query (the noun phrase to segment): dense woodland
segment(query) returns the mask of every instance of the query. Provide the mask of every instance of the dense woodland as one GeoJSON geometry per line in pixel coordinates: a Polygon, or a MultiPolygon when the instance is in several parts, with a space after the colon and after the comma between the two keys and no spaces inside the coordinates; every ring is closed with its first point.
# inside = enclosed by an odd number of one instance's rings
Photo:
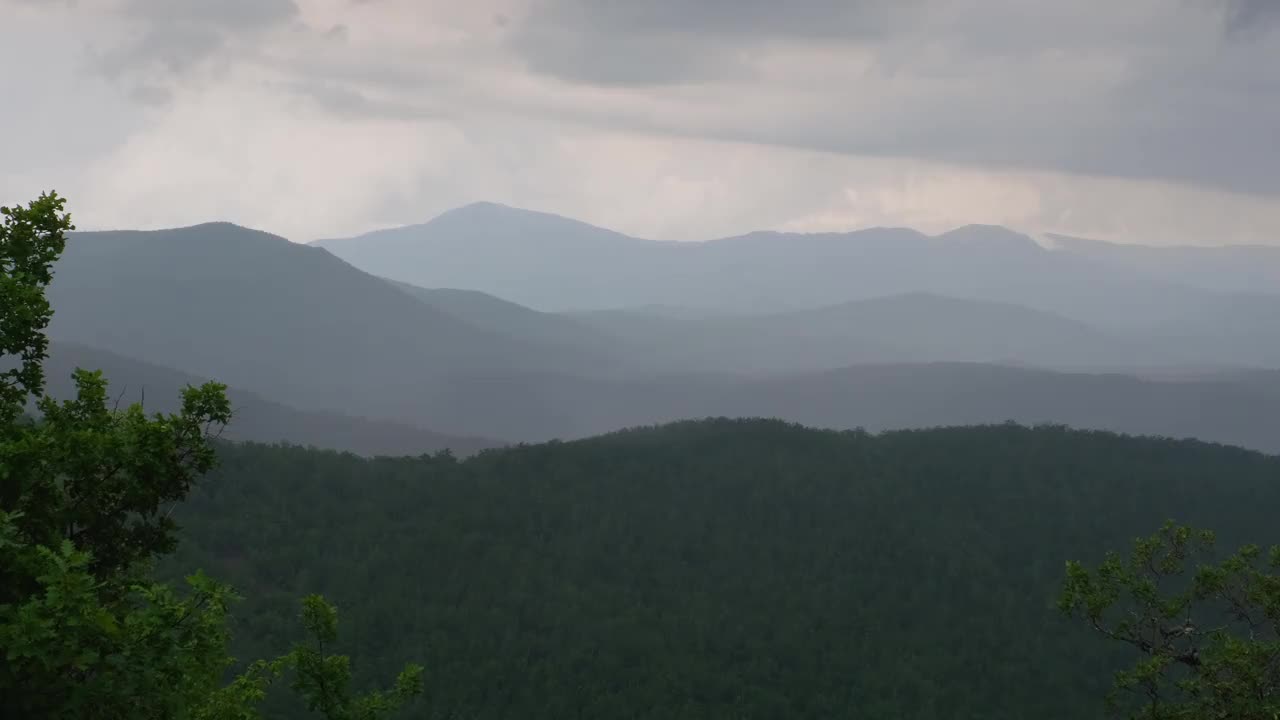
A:
{"type": "Polygon", "coordinates": [[[321,591],[341,608],[348,650],[368,677],[384,677],[410,659],[425,665],[426,693],[414,716],[446,718],[809,718],[854,717],[969,718],[1076,718],[1100,716],[1112,665],[1130,656],[1083,632],[1053,609],[1067,559],[1099,557],[1172,517],[1219,530],[1224,542],[1276,539],[1275,508],[1280,506],[1280,460],[1224,446],[1012,425],[886,433],[816,431],[772,421],[711,420],[629,431],[584,441],[489,451],[461,463],[449,456],[374,460],[296,447],[222,446],[222,465],[180,510],[183,544],[167,566],[177,573],[197,566],[243,590],[248,599],[235,610],[233,628],[239,657],[268,657],[296,639],[296,598],[321,591]]]}

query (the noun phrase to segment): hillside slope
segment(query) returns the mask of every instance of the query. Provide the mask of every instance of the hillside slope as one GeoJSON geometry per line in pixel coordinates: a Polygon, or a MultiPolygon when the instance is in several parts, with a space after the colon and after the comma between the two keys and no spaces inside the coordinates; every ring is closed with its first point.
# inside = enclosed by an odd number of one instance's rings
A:
{"type": "Polygon", "coordinates": [[[1060,235],[1049,235],[1055,248],[1102,263],[1197,287],[1224,292],[1280,293],[1280,247],[1256,245],[1198,247],[1188,246],[1151,246],[1115,243],[1060,235]]]}
{"type": "Polygon", "coordinates": [[[450,211],[427,223],[316,243],[369,272],[426,287],[453,287],[480,290],[539,310],[570,311],[600,310],[660,304],[761,314],[810,309],[885,296],[918,293],[1013,304],[1062,316],[1100,328],[1209,354],[1201,362],[1280,365],[1280,297],[1259,293],[1248,282],[1208,289],[1174,276],[1140,272],[1127,265],[1080,253],[1048,250],[1026,236],[1002,227],[975,225],[932,236],[902,228],[874,228],[845,233],[808,234],[763,232],[705,242],[656,242],[633,238],[561,217],[485,203],[450,211]]]}
{"type": "MultiPolygon", "coordinates": [[[[450,436],[395,422],[353,417],[336,413],[298,410],[235,388],[228,388],[228,395],[234,410],[233,420],[222,435],[223,439],[272,443],[278,442],[346,451],[364,455],[416,455],[448,449],[462,457],[503,443],[479,438],[450,436]]],[[[59,400],[71,398],[75,390],[70,374],[77,368],[102,371],[110,383],[110,393],[123,405],[139,401],[151,412],[178,412],[182,387],[204,383],[206,379],[82,345],[54,343],[45,365],[48,394],[59,400]]]]}
{"type": "Polygon", "coordinates": [[[424,288],[397,281],[388,281],[437,310],[478,328],[534,343],[574,349],[582,353],[584,358],[595,359],[602,363],[610,364],[617,361],[623,350],[622,344],[613,335],[598,331],[574,318],[558,314],[537,311],[480,291],[445,288],[424,288]]]}
{"type": "Polygon", "coordinates": [[[515,374],[459,380],[433,394],[428,402],[438,418],[431,426],[451,433],[528,440],[583,437],[637,425],[707,417],[767,417],[838,429],[864,428],[880,430],[998,422],[1059,423],[1076,427],[1224,442],[1267,451],[1280,451],[1280,392],[1261,392],[1253,375],[1223,375],[1173,381],[1104,374],[1066,373],[987,364],[929,363],[864,365],[829,371],[758,377],[738,377],[716,374],[675,374],[608,380],[545,374],[515,374]],[[501,406],[501,414],[487,410],[501,406]]]}
{"type": "Polygon", "coordinates": [[[807,310],[759,315],[675,315],[636,309],[576,313],[569,315],[646,353],[633,355],[631,365],[668,371],[785,372],[834,369],[855,364],[915,362],[1008,362],[1048,368],[1073,368],[1097,365],[1132,366],[1186,363],[1193,355],[1152,342],[1144,342],[1105,332],[1061,316],[1006,303],[945,297],[927,293],[909,293],[807,310]]]}
{"type": "Polygon", "coordinates": [[[312,243],[373,274],[427,288],[460,288],[480,291],[540,310],[605,307],[631,303],[619,297],[628,287],[617,284],[619,271],[635,281],[662,278],[681,259],[673,243],[659,243],[630,237],[556,215],[530,212],[492,203],[477,203],[446,212],[424,224],[376,231],[354,238],[322,240],[312,243]]]}
{"type": "Polygon", "coordinates": [[[713,421],[644,429],[584,441],[491,452],[460,463],[439,459],[365,461],[335,454],[250,447],[227,448],[221,470],[181,512],[185,539],[175,567],[202,567],[244,589],[249,600],[236,610],[240,657],[269,656],[293,639],[297,595],[322,591],[342,611],[343,652],[352,652],[363,677],[383,677],[408,659],[423,662],[432,716],[482,718],[871,718],[1068,720],[1100,716],[1113,655],[1093,634],[1060,618],[1053,605],[1066,559],[1095,560],[1171,518],[1219,530],[1223,543],[1278,541],[1273,510],[1280,502],[1280,460],[1230,448],[1046,428],[980,427],[871,435],[815,431],[764,421],[713,421]]]}
{"type": "Polygon", "coordinates": [[[537,344],[477,328],[434,308],[316,248],[291,243],[279,237],[222,223],[163,231],[74,234],[56,268],[49,294],[56,313],[49,332],[55,339],[88,345],[219,380],[297,407],[392,417],[389,408],[412,409],[417,389],[454,373],[539,368],[573,372],[596,366],[559,345],[537,344]]]}

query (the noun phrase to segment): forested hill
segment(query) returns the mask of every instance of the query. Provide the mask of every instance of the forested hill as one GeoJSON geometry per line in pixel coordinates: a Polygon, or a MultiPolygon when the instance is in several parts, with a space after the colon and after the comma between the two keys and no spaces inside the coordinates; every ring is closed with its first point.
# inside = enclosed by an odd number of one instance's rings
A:
{"type": "Polygon", "coordinates": [[[1225,446],[1011,425],[870,434],[810,430],[773,421],[711,420],[629,431],[588,440],[484,452],[473,458],[364,459],[330,452],[252,445],[225,446],[222,467],[181,510],[185,539],[172,568],[200,567],[239,586],[247,595],[235,631],[241,657],[265,657],[293,640],[298,595],[321,591],[340,606],[346,643],[366,677],[380,676],[411,658],[426,666],[425,718],[905,718],[1073,720],[1101,716],[1109,649],[1060,618],[1052,606],[1067,559],[1097,557],[1171,518],[1218,530],[1226,548],[1243,538],[1264,544],[1279,540],[1275,519],[1280,503],[1280,460],[1225,446]]]}

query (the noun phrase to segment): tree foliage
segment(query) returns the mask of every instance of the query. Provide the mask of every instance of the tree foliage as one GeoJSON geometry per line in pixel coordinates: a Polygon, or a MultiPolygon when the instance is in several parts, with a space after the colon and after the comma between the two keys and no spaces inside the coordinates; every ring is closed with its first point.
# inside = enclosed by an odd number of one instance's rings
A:
{"type": "Polygon", "coordinates": [[[1118,673],[1107,703],[1113,710],[1139,720],[1274,720],[1280,716],[1280,545],[1265,551],[1257,545],[1246,545],[1223,559],[1214,558],[1215,534],[1168,522],[1151,537],[1137,539],[1127,557],[1112,552],[1094,570],[1070,561],[1059,606],[1066,614],[1083,620],[1102,637],[1130,646],[1140,655],[1132,666],[1118,673]]]}
{"type": "MultiPolygon", "coordinates": [[[[1228,447],[1046,427],[992,426],[878,434],[818,431],[767,420],[710,420],[629,431],[585,440],[503,449],[463,460],[442,456],[370,459],[294,446],[227,445],[218,468],[178,511],[185,537],[172,566],[203,568],[245,590],[247,600],[234,608],[235,652],[246,657],[273,656],[293,646],[297,595],[320,592],[343,608],[341,649],[362,661],[352,668],[354,686],[374,685],[412,658],[425,664],[429,717],[477,720],[588,718],[910,718],[922,720],[1076,720],[1098,716],[1111,671],[1124,666],[1127,654],[1062,617],[1055,607],[1066,559],[1096,556],[1173,515],[1223,530],[1224,543],[1274,533],[1274,508],[1280,505],[1280,460],[1228,447]]],[[[264,708],[291,718],[291,697],[273,697],[264,708]]]]}
{"type": "Polygon", "coordinates": [[[25,206],[0,206],[0,301],[0,358],[13,357],[17,360],[16,366],[0,372],[0,428],[9,425],[23,411],[23,403],[29,395],[38,395],[43,389],[42,362],[47,354],[48,342],[43,332],[52,316],[52,309],[45,295],[45,289],[52,278],[52,264],[65,248],[66,234],[74,228],[69,214],[65,212],[65,200],[54,193],[47,193],[25,206]]]}
{"type": "Polygon", "coordinates": [[[268,684],[283,672],[295,673],[295,685],[327,720],[370,720],[387,715],[417,691],[420,668],[407,669],[391,692],[355,694],[350,687],[347,657],[323,654],[323,639],[336,635],[336,611],[316,596],[304,601],[303,625],[320,645],[303,645],[273,661],[255,663],[229,685],[222,685],[233,660],[228,653],[228,610],[236,597],[229,587],[196,572],[180,590],[151,578],[152,565],[178,545],[173,510],[216,463],[214,436],[231,418],[224,386],[214,383],[184,389],[180,412],[148,414],[140,404],[118,410],[107,396],[106,381],[99,372],[75,371],[76,398],[59,403],[41,396],[50,309],[44,293],[72,225],[61,198],[51,192],[22,208],[0,208],[5,220],[0,232],[0,354],[11,367],[0,374],[0,716],[42,718],[252,718],[268,684]],[[34,396],[38,418],[29,421],[23,414],[34,396]]]}

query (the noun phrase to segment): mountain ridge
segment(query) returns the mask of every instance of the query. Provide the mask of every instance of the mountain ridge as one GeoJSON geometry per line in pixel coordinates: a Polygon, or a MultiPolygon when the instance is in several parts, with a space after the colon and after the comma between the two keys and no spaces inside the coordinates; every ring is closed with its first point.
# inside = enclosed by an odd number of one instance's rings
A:
{"type": "MultiPolygon", "coordinates": [[[[499,447],[506,443],[481,438],[452,436],[392,421],[355,417],[332,412],[298,410],[256,394],[229,387],[227,392],[233,408],[232,422],[221,437],[226,440],[292,444],[344,451],[367,456],[417,455],[448,449],[462,457],[485,449],[499,447]]],[[[70,373],[77,368],[102,372],[109,383],[109,393],[121,406],[140,401],[148,412],[178,412],[183,387],[199,385],[210,380],[80,344],[55,342],[45,363],[47,394],[58,400],[72,399],[75,392],[70,373]]]]}
{"type": "MultiPolygon", "coordinates": [[[[633,238],[573,220],[570,235],[545,228],[544,215],[506,206],[481,205],[457,215],[446,214],[424,224],[316,243],[369,272],[423,287],[459,287],[478,290],[542,311],[576,311],[663,304],[718,311],[773,312],[805,309],[909,291],[926,291],[968,299],[1012,302],[1109,329],[1144,332],[1180,322],[1190,308],[1211,303],[1231,305],[1235,298],[1157,276],[1147,276],[1075,253],[1047,248],[1026,234],[999,226],[970,224],[933,236],[905,228],[871,228],[842,233],[796,233],[761,231],[698,242],[662,242],[633,238]]],[[[1214,316],[1196,329],[1221,327],[1223,318],[1214,316]]]]}
{"type": "Polygon", "coordinates": [[[302,409],[325,409],[386,417],[384,405],[411,403],[416,388],[454,373],[520,367],[588,369],[594,364],[578,357],[572,349],[541,346],[470,325],[419,300],[322,249],[294,243],[267,233],[219,225],[205,225],[178,231],[80,233],[69,239],[65,255],[56,263],[49,295],[55,314],[48,331],[53,339],[76,342],[219,380],[302,409]]]}

